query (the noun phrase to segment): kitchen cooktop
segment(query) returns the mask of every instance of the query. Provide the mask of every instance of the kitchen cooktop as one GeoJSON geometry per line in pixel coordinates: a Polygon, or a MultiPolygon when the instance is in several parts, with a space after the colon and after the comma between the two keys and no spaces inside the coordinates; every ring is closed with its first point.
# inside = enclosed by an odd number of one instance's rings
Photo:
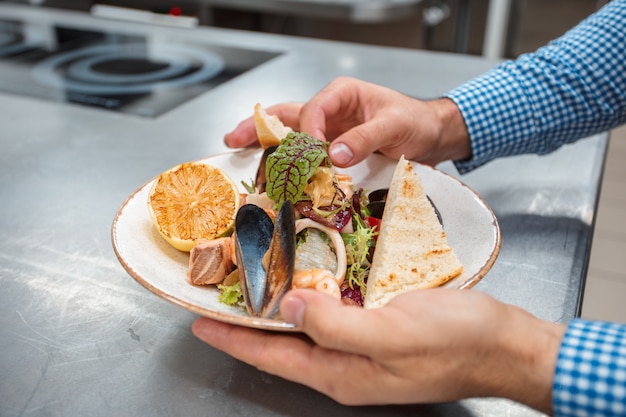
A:
{"type": "Polygon", "coordinates": [[[191,43],[185,40],[144,35],[90,30],[64,25],[45,26],[18,21],[0,19],[0,91],[10,93],[87,106],[144,117],[156,117],[279,55],[275,52],[227,47],[206,42],[191,43]]]}

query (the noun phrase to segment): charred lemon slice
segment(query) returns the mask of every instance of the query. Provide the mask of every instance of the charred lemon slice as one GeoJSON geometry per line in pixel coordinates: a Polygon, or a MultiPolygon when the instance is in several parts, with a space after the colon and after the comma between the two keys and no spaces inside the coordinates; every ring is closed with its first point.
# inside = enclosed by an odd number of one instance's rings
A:
{"type": "Polygon", "coordinates": [[[240,202],[240,196],[237,186],[229,176],[219,168],[199,162],[187,162],[172,168],[159,176],[151,188],[148,199],[148,205],[151,216],[157,229],[167,242],[177,249],[183,251],[190,251],[200,239],[213,239],[228,234],[233,228],[236,215],[240,202]]]}

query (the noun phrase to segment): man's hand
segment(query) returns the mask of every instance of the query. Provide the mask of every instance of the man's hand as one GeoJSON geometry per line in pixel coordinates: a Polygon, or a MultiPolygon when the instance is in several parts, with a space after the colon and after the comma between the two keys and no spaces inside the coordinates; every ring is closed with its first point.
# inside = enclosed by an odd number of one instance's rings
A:
{"type": "Polygon", "coordinates": [[[496,396],[510,398],[545,412],[550,412],[552,379],[560,342],[565,330],[564,326],[541,321],[517,307],[504,304],[478,291],[446,289],[412,291],[397,297],[385,307],[371,310],[348,305],[313,290],[292,290],[281,301],[281,314],[287,321],[295,323],[304,333],[274,333],[231,325],[204,318],[197,319],[192,331],[206,343],[262,370],[311,387],[344,404],[432,403],[484,396],[496,396]]]}
{"type": "MultiPolygon", "coordinates": [[[[396,160],[404,154],[405,158],[431,165],[450,159],[463,159],[471,157],[471,146],[462,116],[454,103],[448,99],[428,101],[417,100],[390,89],[351,78],[343,77],[333,81],[306,103],[289,103],[272,106],[265,110],[270,114],[277,115],[285,124],[295,130],[306,132],[319,139],[330,141],[329,154],[334,164],[340,167],[351,166],[363,160],[373,152],[378,151],[396,160]]],[[[237,148],[254,144],[256,137],[253,118],[248,118],[241,123],[223,139],[228,146],[237,148]]]]}

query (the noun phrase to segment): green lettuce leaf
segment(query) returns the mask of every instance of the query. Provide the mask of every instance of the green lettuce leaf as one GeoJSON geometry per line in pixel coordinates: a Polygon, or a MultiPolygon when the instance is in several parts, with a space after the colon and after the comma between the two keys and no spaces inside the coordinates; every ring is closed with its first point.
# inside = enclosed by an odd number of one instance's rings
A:
{"type": "Polygon", "coordinates": [[[237,305],[243,303],[243,294],[241,289],[240,282],[236,282],[236,283],[230,286],[221,284],[216,285],[221,292],[219,297],[219,301],[227,305],[237,305]]]}
{"type": "Polygon", "coordinates": [[[379,232],[369,227],[362,218],[361,215],[353,211],[353,226],[356,229],[351,233],[343,233],[342,236],[346,247],[346,251],[348,268],[346,274],[350,288],[360,288],[362,295],[365,296],[366,285],[365,280],[369,274],[370,264],[368,257],[371,248],[376,245],[375,237],[379,232]]]}
{"type": "Polygon", "coordinates": [[[268,156],[266,166],[266,175],[267,179],[266,190],[268,197],[274,201],[277,205],[281,205],[284,201],[288,200],[295,204],[302,199],[305,186],[320,165],[324,164],[328,167],[332,165],[327,151],[328,143],[319,140],[305,133],[292,132],[282,140],[276,151],[268,156]]]}

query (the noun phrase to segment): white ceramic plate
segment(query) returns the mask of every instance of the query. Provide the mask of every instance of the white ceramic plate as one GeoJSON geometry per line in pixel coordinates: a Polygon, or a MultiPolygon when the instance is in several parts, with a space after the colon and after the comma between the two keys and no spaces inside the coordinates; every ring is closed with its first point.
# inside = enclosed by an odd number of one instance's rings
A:
{"type": "MultiPolygon", "coordinates": [[[[136,190],[122,205],[115,216],[112,227],[112,243],[118,259],[129,274],[142,285],[160,297],[200,315],[239,325],[278,331],[291,331],[296,330],[292,324],[279,320],[252,318],[242,309],[226,306],[218,301],[219,291],[213,286],[200,287],[190,284],[186,277],[189,255],[173,248],[161,237],[152,223],[147,206],[148,193],[156,177],[136,190]]],[[[450,243],[464,267],[463,273],[445,286],[463,289],[470,288],[483,278],[493,264],[500,250],[501,237],[498,222],[491,209],[476,193],[457,179],[433,168],[414,163],[415,168],[420,175],[426,191],[441,214],[446,232],[450,243]]],[[[351,175],[356,184],[368,190],[387,188],[393,174],[397,161],[375,154],[360,164],[344,171],[351,175]]],[[[257,148],[222,154],[201,160],[223,169],[239,184],[243,181],[249,182],[255,176],[261,153],[257,148]]]]}

